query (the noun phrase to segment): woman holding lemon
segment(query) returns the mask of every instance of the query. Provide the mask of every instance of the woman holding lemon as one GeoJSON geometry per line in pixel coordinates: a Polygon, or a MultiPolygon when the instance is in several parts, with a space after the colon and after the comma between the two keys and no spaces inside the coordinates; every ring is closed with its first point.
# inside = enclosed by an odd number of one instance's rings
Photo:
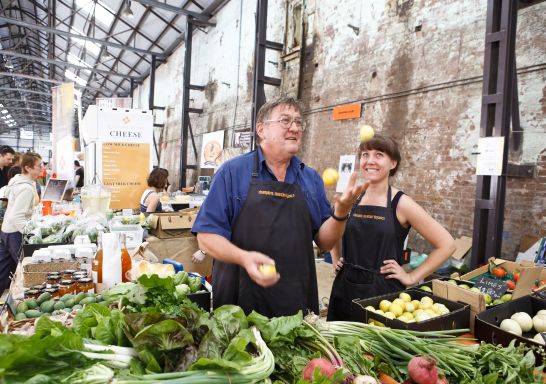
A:
{"type": "Polygon", "coordinates": [[[333,285],[329,303],[328,320],[351,320],[351,301],[356,298],[367,298],[399,291],[418,282],[440,267],[455,250],[455,244],[452,236],[417,203],[401,191],[390,185],[389,178],[395,174],[401,161],[400,152],[396,141],[389,137],[378,135],[361,143],[359,148],[360,158],[359,166],[363,176],[370,184],[364,194],[359,198],[351,211],[343,238],[332,251],[333,264],[337,274],[333,285]],[[403,267],[403,243],[411,227],[412,227],[432,245],[433,249],[426,261],[413,271],[407,273],[403,267]]]}

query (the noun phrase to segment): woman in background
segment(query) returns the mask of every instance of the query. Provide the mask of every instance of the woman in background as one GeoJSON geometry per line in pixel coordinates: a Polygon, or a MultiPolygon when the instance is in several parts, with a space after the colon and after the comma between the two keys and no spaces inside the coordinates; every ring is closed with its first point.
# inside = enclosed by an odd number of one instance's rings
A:
{"type": "Polygon", "coordinates": [[[157,167],[153,169],[148,177],[147,182],[148,188],[143,193],[140,200],[140,211],[143,213],[162,212],[162,209],[159,192],[164,192],[168,184],[168,170],[157,167]]]}
{"type": "Polygon", "coordinates": [[[31,218],[34,206],[35,194],[35,190],[34,181],[38,178],[42,171],[42,162],[39,154],[28,152],[22,155],[21,164],[22,173],[12,177],[8,184],[5,195],[8,200],[8,203],[0,233],[0,295],[4,289],[9,288],[11,280],[10,275],[14,273],[21,253],[23,231],[27,221],[31,218]]]}
{"type": "Polygon", "coordinates": [[[333,265],[337,275],[333,285],[328,307],[328,320],[351,320],[351,310],[352,300],[358,298],[363,299],[400,291],[418,282],[439,268],[455,250],[455,244],[452,236],[417,203],[401,191],[390,186],[389,177],[395,175],[401,160],[400,151],[395,140],[389,137],[377,135],[373,139],[361,143],[359,148],[360,158],[359,165],[363,176],[370,184],[366,191],[357,201],[350,213],[343,238],[332,251],[333,265]],[[411,226],[432,245],[433,249],[426,261],[413,271],[407,273],[403,267],[403,245],[411,226]]]}

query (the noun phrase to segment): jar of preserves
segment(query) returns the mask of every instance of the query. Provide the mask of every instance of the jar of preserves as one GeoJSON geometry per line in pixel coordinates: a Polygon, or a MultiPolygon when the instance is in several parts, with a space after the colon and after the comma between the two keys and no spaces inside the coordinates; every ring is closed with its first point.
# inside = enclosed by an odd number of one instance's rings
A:
{"type": "Polygon", "coordinates": [[[73,274],[77,271],[74,269],[67,269],[62,272],[62,279],[68,280],[69,279],[73,279],[73,274]]]}
{"type": "Polygon", "coordinates": [[[57,285],[61,281],[61,277],[60,273],[56,272],[52,272],[47,274],[47,278],[46,283],[48,286],[57,285]]]}
{"type": "Polygon", "coordinates": [[[31,289],[36,290],[42,291],[46,288],[46,284],[45,283],[43,284],[35,285],[31,287],[31,289]]]}
{"type": "Polygon", "coordinates": [[[24,292],[24,298],[27,299],[33,298],[36,299],[39,297],[42,292],[42,291],[34,289],[29,289],[24,292]]]}
{"type": "Polygon", "coordinates": [[[52,287],[44,289],[44,292],[46,292],[50,293],[53,298],[59,297],[59,289],[58,287],[52,288],[54,287],[52,287]]]}
{"type": "Polygon", "coordinates": [[[89,275],[85,272],[76,271],[72,276],[72,279],[75,281],[77,281],[83,278],[89,277],[87,276],[89,275]]]}
{"type": "Polygon", "coordinates": [[[61,297],[66,294],[73,294],[77,293],[76,290],[76,285],[74,281],[70,279],[64,279],[66,280],[61,280],[59,289],[58,290],[58,295],[61,297]]]}
{"type": "Polygon", "coordinates": [[[92,293],[96,292],[95,291],[95,287],[92,279],[88,277],[84,277],[86,278],[82,278],[77,281],[78,289],[79,292],[92,293]]]}

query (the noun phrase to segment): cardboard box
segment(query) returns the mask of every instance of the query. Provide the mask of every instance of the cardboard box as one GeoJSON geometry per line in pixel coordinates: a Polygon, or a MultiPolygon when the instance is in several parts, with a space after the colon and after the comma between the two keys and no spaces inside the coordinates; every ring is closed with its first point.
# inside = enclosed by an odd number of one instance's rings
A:
{"type": "Polygon", "coordinates": [[[158,213],[154,213],[151,222],[150,233],[160,239],[166,239],[180,237],[190,232],[196,217],[198,209],[194,208],[190,208],[178,212],[158,213]]]}
{"type": "MultiPolygon", "coordinates": [[[[469,323],[471,331],[474,332],[475,320],[475,316],[479,313],[485,311],[486,307],[485,296],[479,292],[475,292],[441,280],[432,280],[432,290],[434,295],[452,301],[468,304],[470,308],[469,317],[469,323]]],[[[474,283],[467,282],[470,287],[474,283]]],[[[457,283],[463,283],[463,281],[457,281],[457,283]]]]}
{"type": "Polygon", "coordinates": [[[456,251],[450,256],[450,263],[454,268],[460,269],[463,265],[468,264],[470,259],[468,256],[472,246],[472,238],[464,236],[460,238],[455,239],[456,251]]]}
{"type": "Polygon", "coordinates": [[[183,236],[169,239],[158,239],[157,237],[151,236],[147,238],[148,245],[147,245],[146,249],[152,252],[158,259],[160,263],[165,259],[172,259],[183,264],[184,270],[188,272],[194,272],[204,276],[210,276],[212,272],[212,264],[213,260],[211,256],[207,255],[202,263],[197,264],[193,263],[191,256],[199,249],[196,237],[187,231],[183,236]]]}
{"type": "Polygon", "coordinates": [[[374,320],[382,323],[386,326],[391,328],[412,330],[419,331],[432,331],[458,329],[463,329],[468,328],[470,308],[468,304],[459,303],[439,297],[423,291],[410,289],[406,291],[413,299],[420,300],[422,297],[427,296],[431,297],[435,303],[443,303],[451,312],[445,315],[439,316],[426,321],[410,323],[406,323],[396,319],[389,319],[377,313],[364,309],[368,306],[372,306],[377,309],[381,301],[385,299],[391,301],[398,297],[400,293],[394,293],[367,299],[354,299],[352,305],[352,320],[367,323],[371,320],[374,320]]]}
{"type": "MultiPolygon", "coordinates": [[[[500,329],[500,323],[505,319],[510,318],[515,312],[527,312],[532,318],[540,309],[546,309],[546,300],[538,298],[534,296],[527,295],[516,300],[509,301],[481,313],[476,316],[475,330],[474,334],[477,339],[494,344],[499,344],[505,347],[514,339],[517,340],[516,344],[520,343],[539,348],[540,344],[528,339],[533,337],[536,333],[533,328],[530,332],[524,333],[521,337],[500,329]]],[[[542,364],[542,353],[536,348],[534,350],[537,366],[542,364]]]]}
{"type": "MultiPolygon", "coordinates": [[[[490,258],[496,265],[501,266],[510,273],[513,274],[519,271],[520,273],[518,281],[515,288],[512,293],[512,300],[525,296],[530,294],[535,281],[539,278],[543,269],[541,266],[537,266],[532,262],[527,261],[515,262],[500,259],[490,258]]],[[[488,272],[488,265],[485,265],[459,277],[464,280],[470,280],[483,274],[488,272]]]]}
{"type": "Polygon", "coordinates": [[[532,246],[542,238],[538,236],[527,235],[525,235],[521,238],[518,251],[521,252],[525,252],[532,246]]]}

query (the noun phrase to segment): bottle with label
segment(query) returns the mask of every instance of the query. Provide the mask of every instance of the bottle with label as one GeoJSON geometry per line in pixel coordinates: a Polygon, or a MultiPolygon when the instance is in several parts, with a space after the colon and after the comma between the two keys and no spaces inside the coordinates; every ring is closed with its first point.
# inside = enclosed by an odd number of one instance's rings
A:
{"type": "Polygon", "coordinates": [[[126,234],[119,234],[121,249],[121,262],[122,278],[122,282],[130,282],[131,280],[130,272],[132,267],[132,261],[127,249],[126,244],[126,234]]]}
{"type": "Polygon", "coordinates": [[[95,291],[97,291],[97,284],[102,284],[102,268],[103,260],[102,237],[102,232],[99,232],[97,240],[97,249],[96,253],[92,262],[92,278],[95,285],[95,291]]]}

